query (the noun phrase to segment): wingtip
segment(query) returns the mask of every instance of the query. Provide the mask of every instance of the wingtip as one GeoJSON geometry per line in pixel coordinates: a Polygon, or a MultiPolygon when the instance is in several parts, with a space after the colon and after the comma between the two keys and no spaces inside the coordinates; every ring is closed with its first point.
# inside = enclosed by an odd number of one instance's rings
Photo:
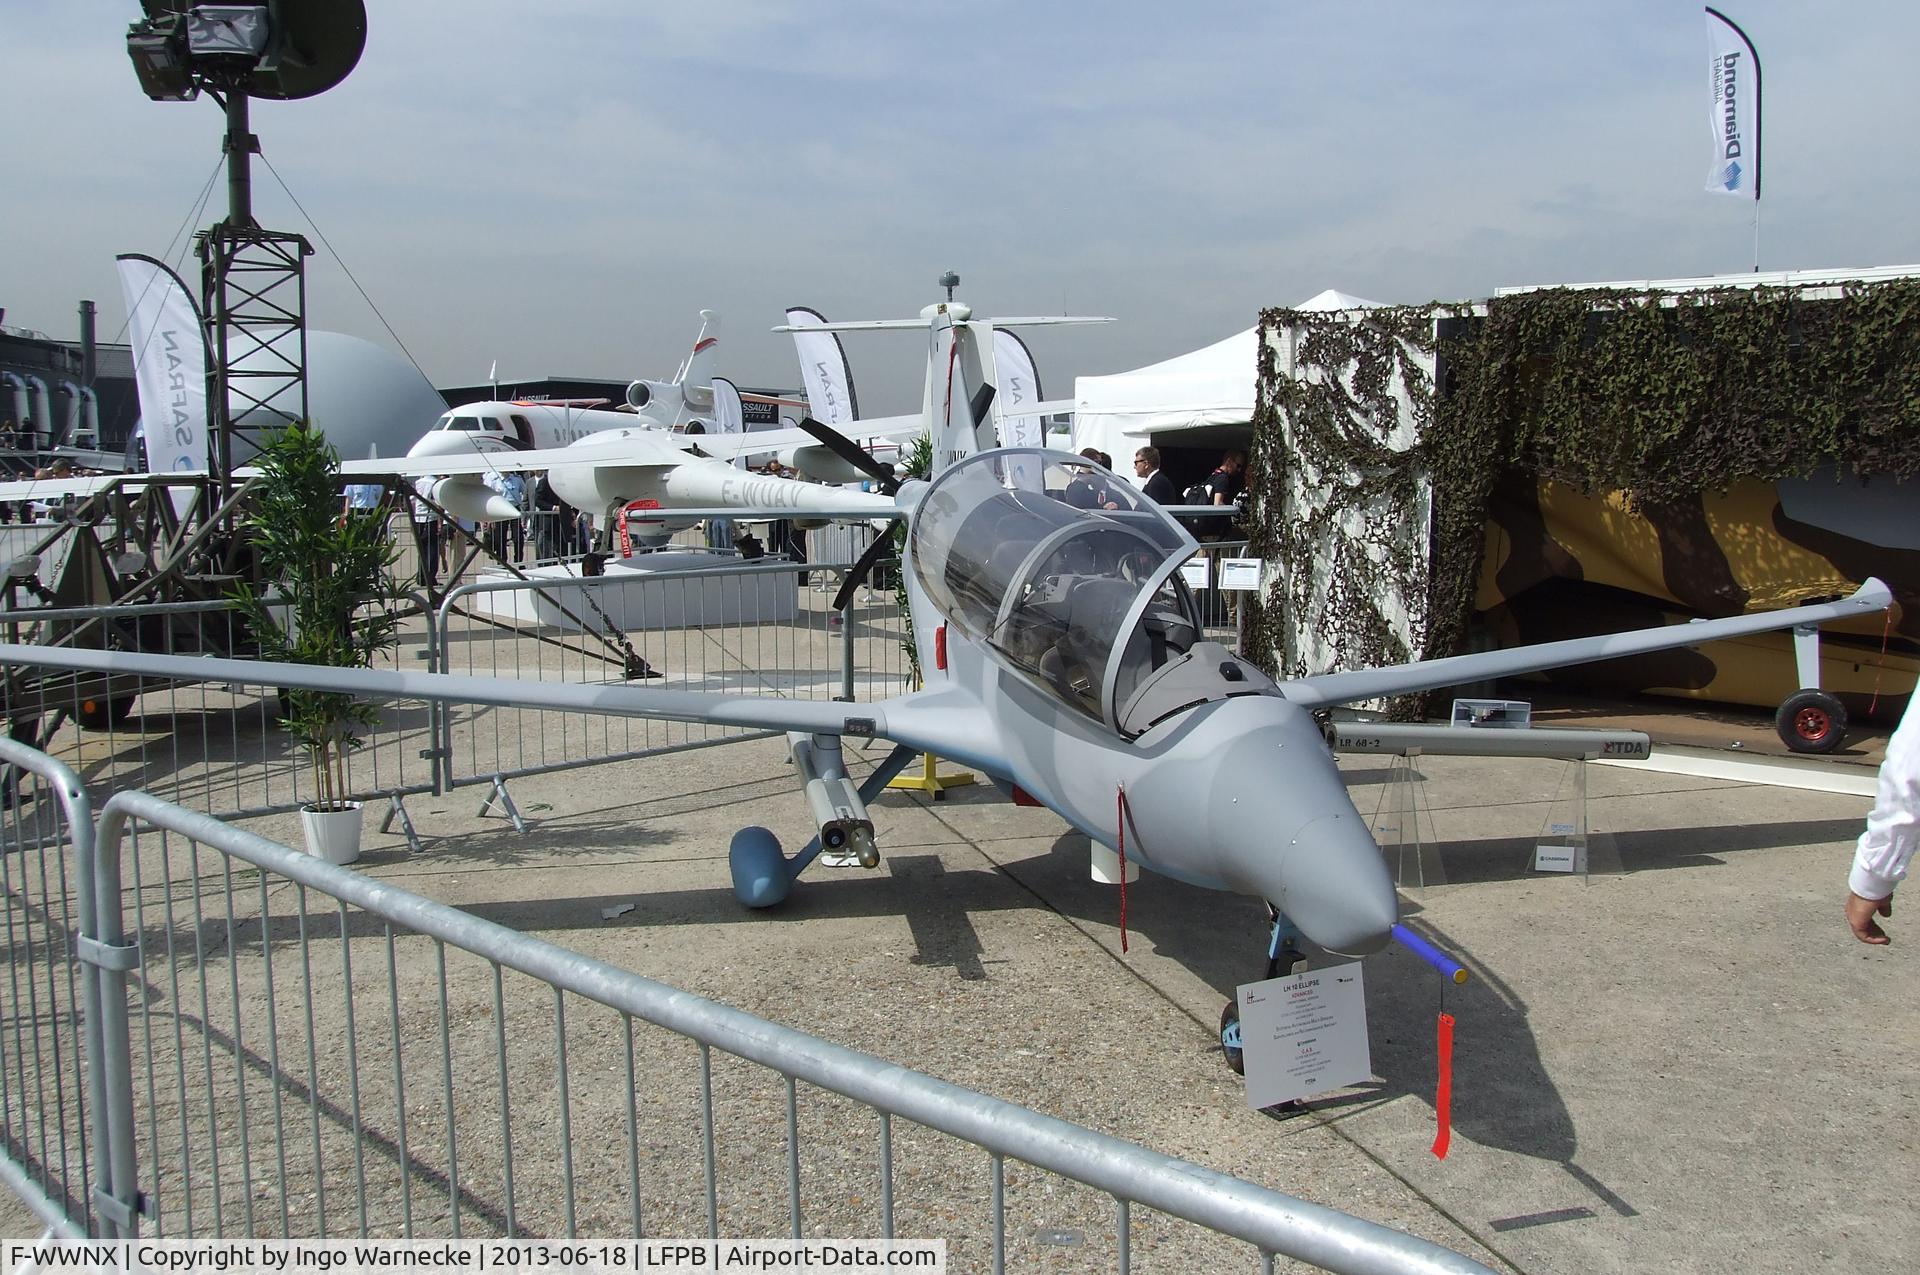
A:
{"type": "Polygon", "coordinates": [[[1893,597],[1890,587],[1879,577],[1873,576],[1867,578],[1853,596],[1853,600],[1860,602],[1876,610],[1885,610],[1893,604],[1893,597]]]}

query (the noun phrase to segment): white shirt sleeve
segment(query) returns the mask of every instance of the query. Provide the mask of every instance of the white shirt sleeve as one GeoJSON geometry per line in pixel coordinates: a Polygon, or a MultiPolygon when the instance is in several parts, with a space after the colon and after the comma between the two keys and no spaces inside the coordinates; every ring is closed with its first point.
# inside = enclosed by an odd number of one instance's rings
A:
{"type": "Polygon", "coordinates": [[[1849,883],[1850,890],[1863,898],[1878,900],[1890,896],[1905,875],[1920,838],[1920,689],[1909,701],[1900,724],[1889,741],[1886,757],[1879,771],[1876,800],[1857,843],[1849,883]]]}

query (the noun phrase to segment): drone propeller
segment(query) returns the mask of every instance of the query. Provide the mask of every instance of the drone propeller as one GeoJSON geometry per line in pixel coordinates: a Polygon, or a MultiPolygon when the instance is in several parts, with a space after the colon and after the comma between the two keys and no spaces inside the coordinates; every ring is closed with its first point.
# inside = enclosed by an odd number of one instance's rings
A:
{"type": "MultiPolygon", "coordinates": [[[[826,424],[808,416],[801,419],[799,426],[844,460],[872,476],[884,494],[895,495],[901,484],[892,469],[876,459],[855,443],[826,424]]],[[[889,531],[879,535],[852,566],[831,604],[834,610],[843,610],[850,602],[854,592],[867,578],[875,566],[893,550],[893,537],[889,531]]]]}
{"type": "Polygon", "coordinates": [[[813,436],[842,459],[873,477],[883,494],[894,495],[899,489],[900,484],[891,467],[883,464],[851,440],[827,425],[809,416],[803,416],[799,423],[800,428],[813,436]]]}
{"type": "Polygon", "coordinates": [[[875,539],[856,561],[831,602],[834,611],[844,610],[851,601],[855,589],[863,583],[877,564],[893,552],[894,540],[891,528],[878,534],[875,539]]]}
{"type": "Polygon", "coordinates": [[[996,387],[991,383],[982,383],[975,391],[970,401],[971,419],[976,428],[985,420],[996,393],[996,387]]]}

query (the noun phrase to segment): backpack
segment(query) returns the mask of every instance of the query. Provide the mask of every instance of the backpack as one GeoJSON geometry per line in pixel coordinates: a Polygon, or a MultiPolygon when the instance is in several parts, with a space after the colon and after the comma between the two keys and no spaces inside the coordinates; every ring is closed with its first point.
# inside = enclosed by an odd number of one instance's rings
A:
{"type": "Polygon", "coordinates": [[[1193,485],[1186,488],[1182,496],[1182,503],[1188,505],[1211,505],[1213,501],[1213,493],[1210,479],[1193,485]]]}

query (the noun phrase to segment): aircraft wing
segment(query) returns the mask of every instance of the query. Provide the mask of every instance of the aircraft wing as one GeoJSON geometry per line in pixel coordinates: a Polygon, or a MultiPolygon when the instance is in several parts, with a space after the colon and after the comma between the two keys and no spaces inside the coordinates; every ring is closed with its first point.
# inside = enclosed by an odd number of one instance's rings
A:
{"type": "Polygon", "coordinates": [[[115,482],[130,478],[138,479],[144,475],[109,474],[56,479],[26,479],[0,483],[0,502],[41,501],[56,501],[68,496],[83,497],[101,490],[115,482]]]}
{"type": "Polygon", "coordinates": [[[548,683],[520,679],[421,672],[339,668],[241,659],[163,655],[48,646],[0,644],[0,660],[11,666],[26,665],[190,681],[336,692],[368,698],[437,700],[457,704],[544,708],[558,711],[881,739],[990,768],[991,755],[980,751],[994,734],[979,705],[952,688],[917,692],[871,703],[803,700],[649,688],[623,684],[548,683]]]}
{"type": "Polygon", "coordinates": [[[831,322],[808,326],[786,325],[776,326],[770,330],[777,333],[838,331],[906,330],[910,329],[924,331],[929,327],[929,320],[922,318],[909,319],[831,322]]]}
{"type": "Polygon", "coordinates": [[[1056,399],[1036,402],[1007,408],[999,413],[1004,418],[1014,418],[1036,416],[1048,416],[1063,413],[1072,413],[1076,407],[1075,399],[1061,400],[1056,399]]]}
{"type": "MultiPolygon", "coordinates": [[[[931,324],[928,318],[907,319],[829,322],[807,326],[781,325],[770,329],[775,332],[820,332],[894,330],[915,330],[926,331],[931,324]]],[[[1019,316],[1004,318],[961,320],[984,323],[993,327],[1105,323],[1114,322],[1112,316],[1087,316],[1054,315],[1050,316],[1019,316]]]]}
{"type": "Polygon", "coordinates": [[[1115,322],[1112,316],[1087,316],[1053,315],[1051,316],[1027,316],[997,317],[983,321],[993,327],[1071,325],[1115,322]]]}
{"type": "Polygon", "coordinates": [[[1392,667],[1318,675],[1282,682],[1280,688],[1287,699],[1308,708],[1356,702],[1668,649],[1693,646],[1724,639],[1815,624],[1885,610],[1892,602],[1891,592],[1879,578],[1869,578],[1852,596],[1832,602],[1714,620],[1698,620],[1687,623],[1417,662],[1392,667]]]}
{"type": "MultiPolygon", "coordinates": [[[[778,451],[789,448],[820,446],[820,439],[798,428],[781,428],[736,434],[706,434],[690,436],[688,443],[697,445],[703,453],[723,459],[731,459],[736,456],[778,451]]],[[[918,434],[925,427],[922,415],[916,414],[856,420],[838,428],[841,433],[858,440],[882,438],[899,439],[918,434]]]]}

